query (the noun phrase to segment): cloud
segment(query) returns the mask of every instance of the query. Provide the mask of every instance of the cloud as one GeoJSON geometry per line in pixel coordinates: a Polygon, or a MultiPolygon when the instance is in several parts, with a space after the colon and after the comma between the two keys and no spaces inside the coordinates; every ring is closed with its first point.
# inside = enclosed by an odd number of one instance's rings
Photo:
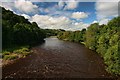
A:
{"type": "Polygon", "coordinates": [[[61,1],[59,1],[58,4],[59,8],[63,8],[65,6],[65,2],[61,1]]]}
{"type": "Polygon", "coordinates": [[[93,25],[93,23],[97,23],[99,22],[95,20],[95,21],[92,22],[93,25]]]}
{"type": "Polygon", "coordinates": [[[48,29],[46,28],[51,29],[58,29],[73,30],[80,30],[84,28],[87,28],[88,26],[89,25],[82,22],[77,23],[64,16],[56,17],[54,17],[46,15],[39,15],[37,14],[33,16],[32,15],[31,22],[35,22],[39,25],[38,26],[44,29],[48,29]]]}
{"type": "Polygon", "coordinates": [[[38,13],[39,9],[37,5],[35,5],[30,1],[21,0],[17,0],[13,2],[4,2],[0,3],[0,6],[4,7],[5,9],[15,12],[13,13],[22,14],[20,13],[25,14],[34,14],[38,13]]]}
{"type": "Polygon", "coordinates": [[[12,11],[15,12],[13,11],[14,5],[15,4],[8,2],[0,2],[0,6],[6,8],[4,9],[12,11]]]}
{"type": "Polygon", "coordinates": [[[62,16],[60,17],[55,18],[57,17],[53,17],[46,15],[39,15],[37,14],[33,16],[32,17],[31,21],[33,21],[37,22],[40,27],[46,29],[44,28],[56,29],[60,29],[58,28],[62,29],[67,28],[67,26],[70,22],[71,21],[67,18],[62,16]]]}
{"type": "Polygon", "coordinates": [[[96,5],[96,13],[98,21],[100,19],[111,17],[114,17],[118,15],[118,2],[98,2],[100,1],[96,2],[95,7],[96,5]]]}
{"type": "Polygon", "coordinates": [[[99,25],[105,24],[105,25],[111,20],[107,18],[102,19],[97,21],[96,20],[91,23],[91,24],[95,23],[99,23],[99,25]]]}
{"type": "Polygon", "coordinates": [[[76,22],[76,24],[75,22],[73,26],[75,27],[71,30],[77,31],[75,30],[80,30],[85,29],[90,25],[82,22],[77,23],[79,22],[76,22]]]}
{"type": "Polygon", "coordinates": [[[60,1],[59,0],[58,5],[60,8],[64,8],[64,10],[70,10],[74,9],[78,7],[78,3],[80,2],[74,0],[70,0],[66,2],[60,1]]]}
{"type": "Polygon", "coordinates": [[[88,16],[88,14],[83,12],[73,12],[72,14],[72,18],[78,19],[87,18],[88,16]]]}
{"type": "Polygon", "coordinates": [[[99,22],[100,25],[105,24],[107,24],[109,21],[109,19],[105,18],[107,19],[101,19],[99,22]]]}
{"type": "Polygon", "coordinates": [[[29,15],[25,14],[21,14],[22,17],[23,15],[26,19],[30,20],[31,18],[29,15]]]}
{"type": "Polygon", "coordinates": [[[76,1],[73,1],[65,3],[67,4],[65,7],[65,9],[74,9],[78,7],[78,2],[76,1]]]}
{"type": "Polygon", "coordinates": [[[17,2],[16,0],[14,4],[15,8],[16,8],[20,11],[26,13],[37,13],[38,11],[38,6],[34,5],[32,2],[23,0],[18,0],[17,2]]]}

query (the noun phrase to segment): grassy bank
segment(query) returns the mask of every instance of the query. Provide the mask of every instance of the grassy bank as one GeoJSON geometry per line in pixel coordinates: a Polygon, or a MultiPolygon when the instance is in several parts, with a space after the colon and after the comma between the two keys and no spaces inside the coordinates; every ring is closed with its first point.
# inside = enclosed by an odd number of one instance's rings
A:
{"type": "Polygon", "coordinates": [[[33,52],[31,51],[29,46],[15,46],[17,47],[12,47],[7,49],[3,49],[2,53],[3,65],[5,64],[9,64],[7,63],[5,62],[9,62],[17,59],[26,57],[27,56],[31,53],[33,52]]]}

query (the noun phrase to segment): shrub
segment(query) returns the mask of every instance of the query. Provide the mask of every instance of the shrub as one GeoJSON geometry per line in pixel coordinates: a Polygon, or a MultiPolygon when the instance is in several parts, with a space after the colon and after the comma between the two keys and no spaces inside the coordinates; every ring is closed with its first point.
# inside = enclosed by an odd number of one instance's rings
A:
{"type": "Polygon", "coordinates": [[[7,51],[5,51],[2,53],[2,57],[6,56],[4,55],[9,55],[11,53],[7,51]]]}
{"type": "Polygon", "coordinates": [[[19,57],[15,54],[11,54],[13,55],[6,55],[2,58],[5,60],[12,60],[17,58],[19,57]]]}
{"type": "Polygon", "coordinates": [[[105,62],[107,65],[108,66],[106,70],[111,73],[118,74],[120,74],[120,61],[118,51],[118,45],[116,43],[116,45],[109,48],[105,54],[104,57],[105,62]]]}
{"type": "Polygon", "coordinates": [[[14,52],[12,53],[20,54],[24,56],[26,56],[30,54],[30,50],[29,49],[24,47],[24,48],[12,51],[14,52]]]}
{"type": "Polygon", "coordinates": [[[23,49],[14,50],[13,53],[21,54],[25,52],[29,52],[29,49],[27,48],[21,48],[23,49]]]}

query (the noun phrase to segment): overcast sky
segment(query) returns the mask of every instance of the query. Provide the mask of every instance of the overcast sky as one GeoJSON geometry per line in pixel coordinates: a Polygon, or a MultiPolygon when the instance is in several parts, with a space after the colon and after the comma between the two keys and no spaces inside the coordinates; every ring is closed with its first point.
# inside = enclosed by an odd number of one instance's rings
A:
{"type": "Polygon", "coordinates": [[[28,19],[31,22],[36,22],[40,28],[47,29],[45,28],[53,29],[57,29],[74,30],[80,30],[84,28],[87,28],[90,24],[94,23],[99,22],[100,26],[102,24],[108,24],[106,23],[114,17],[118,16],[118,3],[116,2],[78,2],[73,0],[69,2],[61,2],[63,1],[55,2],[34,2],[22,0],[17,0],[19,1],[9,2],[4,2],[1,4],[0,5],[12,11],[16,14],[21,15],[28,19]]]}

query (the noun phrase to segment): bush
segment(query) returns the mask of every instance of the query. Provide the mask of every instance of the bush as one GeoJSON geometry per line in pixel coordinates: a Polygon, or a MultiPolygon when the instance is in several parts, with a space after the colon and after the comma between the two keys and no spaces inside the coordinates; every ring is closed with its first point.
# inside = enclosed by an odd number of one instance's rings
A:
{"type": "Polygon", "coordinates": [[[21,55],[26,56],[27,56],[31,53],[29,52],[25,52],[21,55]]]}
{"type": "Polygon", "coordinates": [[[5,51],[2,53],[2,57],[6,56],[4,55],[9,55],[11,53],[7,51],[5,51]]]}
{"type": "Polygon", "coordinates": [[[107,50],[107,49],[104,45],[100,44],[102,45],[97,46],[96,52],[101,54],[101,55],[103,58],[105,54],[107,50]]]}
{"type": "Polygon", "coordinates": [[[118,44],[116,44],[116,45],[109,48],[105,54],[104,57],[105,62],[107,65],[108,66],[106,70],[111,73],[118,74],[120,74],[120,61],[118,51],[118,44]]]}
{"type": "Polygon", "coordinates": [[[14,52],[12,53],[20,54],[24,56],[26,56],[30,54],[30,50],[29,49],[24,47],[24,48],[12,51],[14,52]]]}
{"type": "Polygon", "coordinates": [[[12,60],[18,58],[24,57],[30,54],[32,52],[29,50],[29,46],[24,46],[20,47],[16,46],[18,47],[12,48],[8,50],[3,51],[3,52],[2,56],[4,60],[12,60]]]}
{"type": "Polygon", "coordinates": [[[17,58],[19,57],[15,54],[11,54],[13,55],[6,55],[2,58],[5,60],[12,60],[17,58]]]}

